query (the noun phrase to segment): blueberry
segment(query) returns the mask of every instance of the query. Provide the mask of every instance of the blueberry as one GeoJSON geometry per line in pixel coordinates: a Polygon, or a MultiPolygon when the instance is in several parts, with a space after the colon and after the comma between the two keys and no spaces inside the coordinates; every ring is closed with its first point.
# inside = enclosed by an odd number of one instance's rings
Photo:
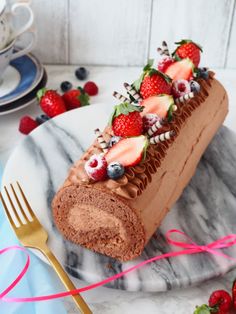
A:
{"type": "Polygon", "coordinates": [[[64,92],[66,92],[70,90],[71,88],[72,90],[72,83],[68,81],[63,81],[60,86],[61,90],[64,92]]]}
{"type": "Polygon", "coordinates": [[[37,117],[36,116],[36,120],[38,124],[42,124],[50,119],[47,115],[43,114],[41,115],[37,117]]]}
{"type": "Polygon", "coordinates": [[[79,68],[75,70],[75,76],[80,80],[85,80],[87,78],[88,74],[88,73],[87,69],[83,67],[79,67],[79,68]]]}
{"type": "Polygon", "coordinates": [[[123,165],[118,162],[113,162],[109,164],[107,168],[107,174],[109,178],[114,179],[114,180],[119,178],[123,176],[125,170],[123,166],[123,165]]]}
{"type": "Polygon", "coordinates": [[[190,83],[191,92],[198,93],[200,92],[200,85],[197,81],[191,80],[190,83]]]}
{"type": "Polygon", "coordinates": [[[205,67],[201,68],[198,69],[199,73],[199,77],[205,79],[206,81],[209,77],[209,73],[207,68],[205,67]]]}
{"type": "Polygon", "coordinates": [[[119,142],[121,139],[121,137],[117,136],[112,136],[109,142],[109,147],[111,147],[115,144],[119,142]]]}

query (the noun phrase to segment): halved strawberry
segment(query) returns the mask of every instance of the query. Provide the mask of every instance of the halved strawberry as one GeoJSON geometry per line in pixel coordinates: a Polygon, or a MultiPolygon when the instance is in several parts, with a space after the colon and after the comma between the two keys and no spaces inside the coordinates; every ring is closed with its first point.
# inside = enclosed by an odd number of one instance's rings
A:
{"type": "Polygon", "coordinates": [[[165,70],[165,74],[167,74],[173,80],[185,79],[186,80],[191,80],[193,76],[194,69],[194,65],[192,61],[188,58],[187,58],[180,61],[177,61],[173,63],[165,70]]]}
{"type": "Polygon", "coordinates": [[[145,107],[144,108],[142,113],[140,114],[145,115],[150,113],[158,115],[160,118],[164,118],[167,116],[169,108],[174,105],[174,100],[172,96],[163,94],[163,95],[152,96],[146,99],[145,99],[141,102],[141,106],[145,107]]]}
{"type": "Polygon", "coordinates": [[[118,162],[124,166],[125,167],[129,166],[133,166],[141,162],[145,156],[145,153],[148,146],[148,141],[146,136],[142,135],[139,135],[141,136],[127,138],[120,140],[117,144],[113,145],[111,149],[105,154],[105,158],[108,164],[112,162],[118,162]]]}

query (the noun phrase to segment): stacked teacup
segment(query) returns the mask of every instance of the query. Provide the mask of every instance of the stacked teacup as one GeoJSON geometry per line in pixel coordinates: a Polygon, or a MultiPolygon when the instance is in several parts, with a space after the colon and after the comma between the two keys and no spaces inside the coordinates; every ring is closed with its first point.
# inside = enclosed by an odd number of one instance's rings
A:
{"type": "Polygon", "coordinates": [[[32,10],[29,5],[29,1],[25,0],[25,1],[21,0],[20,2],[13,4],[8,11],[6,0],[0,0],[0,85],[4,77],[4,73],[8,66],[10,61],[24,55],[32,50],[35,42],[35,33],[32,27],[34,20],[34,15],[32,10]],[[18,9],[26,10],[28,15],[28,19],[26,23],[18,29],[14,29],[12,25],[13,25],[13,19],[18,17],[18,9]],[[16,42],[22,34],[27,33],[25,32],[29,32],[32,34],[30,42],[27,47],[20,49],[15,49],[16,42]]]}

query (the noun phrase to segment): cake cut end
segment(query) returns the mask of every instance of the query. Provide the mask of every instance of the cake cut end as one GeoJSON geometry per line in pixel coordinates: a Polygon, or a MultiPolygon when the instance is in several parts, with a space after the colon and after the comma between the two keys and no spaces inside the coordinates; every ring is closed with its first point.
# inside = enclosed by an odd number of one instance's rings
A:
{"type": "Polygon", "coordinates": [[[58,229],[68,240],[92,250],[102,253],[122,261],[125,261],[133,259],[140,255],[143,250],[146,241],[144,229],[140,219],[132,208],[120,198],[114,195],[105,193],[101,190],[95,189],[87,186],[71,185],[63,188],[59,191],[53,201],[53,211],[54,219],[58,229]]]}

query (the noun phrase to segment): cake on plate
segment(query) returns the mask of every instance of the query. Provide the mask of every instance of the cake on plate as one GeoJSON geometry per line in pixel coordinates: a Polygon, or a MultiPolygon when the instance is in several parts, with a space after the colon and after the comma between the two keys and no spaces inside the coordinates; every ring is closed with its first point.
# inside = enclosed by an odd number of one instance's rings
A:
{"type": "Polygon", "coordinates": [[[228,100],[226,91],[223,87],[214,77],[214,73],[207,68],[199,67],[202,48],[191,40],[183,40],[178,43],[175,51],[171,54],[165,41],[158,50],[162,57],[157,66],[153,66],[153,60],[149,60],[139,78],[131,84],[124,83],[127,96],[114,91],[114,96],[119,100],[106,127],[101,133],[100,129],[95,129],[96,139],[83,155],[72,167],[64,183],[56,194],[52,204],[53,214],[56,226],[66,239],[92,250],[122,261],[132,260],[141,254],[146,244],[159,226],[167,213],[180,196],[183,190],[193,176],[200,158],[216,132],[223,122],[228,112],[228,100]]]}

